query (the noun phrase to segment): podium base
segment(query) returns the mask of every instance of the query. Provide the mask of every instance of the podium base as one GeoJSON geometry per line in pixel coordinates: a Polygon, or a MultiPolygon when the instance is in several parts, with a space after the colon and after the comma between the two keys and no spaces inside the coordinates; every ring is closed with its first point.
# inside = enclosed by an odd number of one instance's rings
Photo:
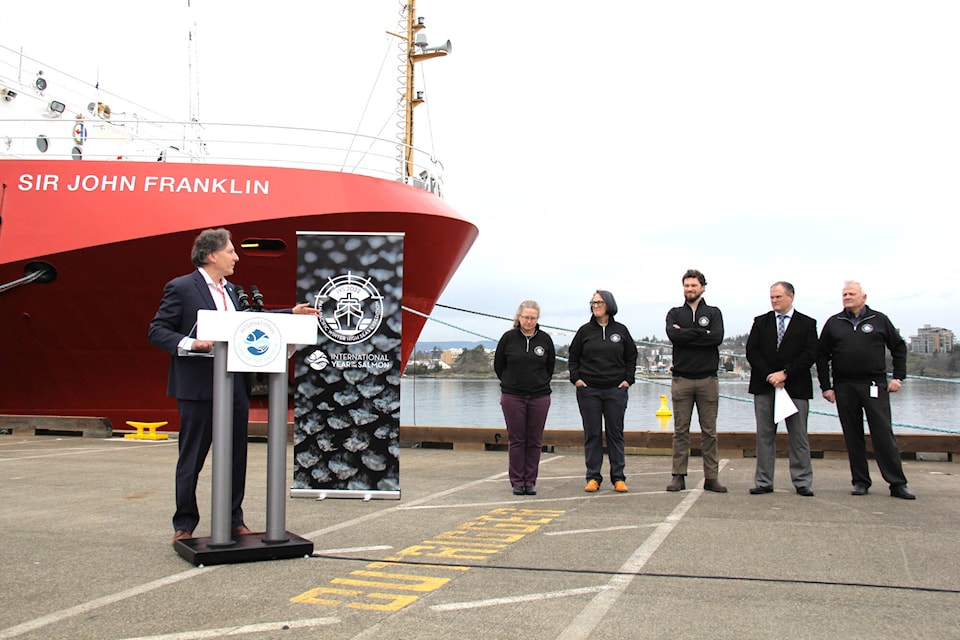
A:
{"type": "Polygon", "coordinates": [[[308,556],[313,553],[313,542],[286,531],[286,540],[279,542],[268,542],[264,540],[265,532],[260,532],[235,536],[233,545],[212,545],[212,537],[190,538],[176,541],[173,546],[180,556],[197,566],[285,559],[308,556]]]}

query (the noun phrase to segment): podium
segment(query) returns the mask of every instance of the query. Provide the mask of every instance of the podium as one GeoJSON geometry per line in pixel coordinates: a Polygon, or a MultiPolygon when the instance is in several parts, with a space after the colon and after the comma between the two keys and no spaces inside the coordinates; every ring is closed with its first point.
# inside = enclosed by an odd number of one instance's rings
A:
{"type": "Polygon", "coordinates": [[[286,313],[244,312],[232,313],[210,310],[199,310],[197,324],[197,339],[214,341],[211,525],[211,536],[178,540],[173,544],[177,553],[197,566],[301,557],[313,554],[313,542],[286,531],[285,518],[288,485],[286,481],[288,345],[316,344],[318,320],[313,316],[286,313]],[[233,536],[231,530],[233,375],[248,372],[266,373],[268,378],[268,429],[266,515],[266,531],[233,536]]]}

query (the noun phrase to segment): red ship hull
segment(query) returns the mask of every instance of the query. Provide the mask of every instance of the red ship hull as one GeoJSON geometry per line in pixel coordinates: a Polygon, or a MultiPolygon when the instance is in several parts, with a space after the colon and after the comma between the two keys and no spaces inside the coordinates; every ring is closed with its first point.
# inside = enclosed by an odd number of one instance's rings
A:
{"type": "MultiPolygon", "coordinates": [[[[53,282],[24,284],[0,292],[0,324],[3,336],[3,365],[0,369],[0,415],[105,416],[118,429],[127,421],[168,421],[173,430],[177,424],[176,401],[164,395],[169,356],[147,343],[147,326],[156,311],[165,282],[192,269],[189,256],[194,237],[205,227],[229,228],[241,259],[232,282],[259,286],[268,308],[290,307],[294,303],[298,231],[323,231],[405,233],[403,307],[428,315],[477,236],[477,229],[432,193],[396,182],[346,173],[254,166],[125,162],[0,160],[0,286],[23,278],[31,263],[47,263],[57,271],[53,282]],[[247,239],[276,241],[269,250],[243,250],[247,239]]],[[[405,311],[402,330],[403,365],[411,355],[426,318],[405,311]]]]}

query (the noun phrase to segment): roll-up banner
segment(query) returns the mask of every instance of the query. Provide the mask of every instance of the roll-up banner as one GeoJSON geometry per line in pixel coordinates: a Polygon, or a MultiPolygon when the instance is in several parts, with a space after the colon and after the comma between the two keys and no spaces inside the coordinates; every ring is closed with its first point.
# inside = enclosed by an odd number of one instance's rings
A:
{"type": "Polygon", "coordinates": [[[319,311],[317,344],[301,348],[295,357],[294,456],[292,497],[384,499],[400,499],[399,463],[403,234],[333,233],[299,232],[298,237],[297,300],[312,300],[319,311]]]}

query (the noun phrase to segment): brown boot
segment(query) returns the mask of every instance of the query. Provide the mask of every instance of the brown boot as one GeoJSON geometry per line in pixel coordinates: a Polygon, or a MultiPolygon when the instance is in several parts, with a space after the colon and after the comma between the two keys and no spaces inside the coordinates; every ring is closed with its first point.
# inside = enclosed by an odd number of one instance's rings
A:
{"type": "Polygon", "coordinates": [[[727,488],[719,483],[717,479],[705,479],[703,487],[705,490],[714,492],[719,493],[727,493],[727,488]]]}
{"type": "Polygon", "coordinates": [[[667,485],[666,490],[668,491],[675,492],[680,491],[685,489],[685,476],[681,475],[673,474],[671,483],[667,485]]]}

